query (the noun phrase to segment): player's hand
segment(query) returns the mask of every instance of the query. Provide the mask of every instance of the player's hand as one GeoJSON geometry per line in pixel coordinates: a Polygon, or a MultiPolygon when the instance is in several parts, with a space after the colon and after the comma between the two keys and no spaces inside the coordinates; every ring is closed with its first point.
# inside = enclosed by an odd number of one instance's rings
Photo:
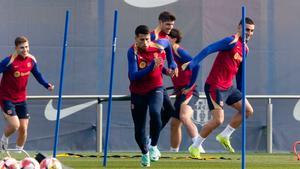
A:
{"type": "Polygon", "coordinates": [[[178,77],[178,68],[173,69],[175,70],[169,69],[167,69],[167,75],[171,77],[175,77],[173,76],[178,77]]]}
{"type": "Polygon", "coordinates": [[[172,77],[173,77],[173,71],[171,69],[165,68],[166,70],[166,75],[172,77]]]}
{"type": "Polygon", "coordinates": [[[181,66],[182,70],[186,70],[187,69],[189,64],[190,64],[190,62],[186,62],[188,63],[185,63],[181,66]]]}
{"type": "Polygon", "coordinates": [[[178,77],[178,73],[179,71],[177,66],[174,71],[175,78],[176,77],[178,77]]]}
{"type": "Polygon", "coordinates": [[[54,89],[54,85],[53,85],[49,83],[48,85],[49,85],[48,89],[49,91],[53,91],[54,89]]]}
{"type": "Polygon", "coordinates": [[[154,58],[155,66],[154,64],[154,69],[160,66],[160,64],[161,66],[163,62],[162,58],[158,57],[156,57],[154,58]]]}
{"type": "Polygon", "coordinates": [[[16,58],[14,57],[18,56],[18,52],[15,50],[12,55],[12,58],[16,58]]]}

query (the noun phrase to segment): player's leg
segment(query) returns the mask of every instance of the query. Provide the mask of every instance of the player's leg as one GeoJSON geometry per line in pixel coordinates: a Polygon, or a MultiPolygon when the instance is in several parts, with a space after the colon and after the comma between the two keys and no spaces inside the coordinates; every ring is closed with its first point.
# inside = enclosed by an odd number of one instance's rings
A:
{"type": "Polygon", "coordinates": [[[161,155],[157,147],[157,145],[161,129],[162,124],[161,119],[161,114],[160,114],[163,103],[163,88],[158,88],[154,90],[149,94],[148,102],[150,117],[150,132],[151,144],[149,149],[150,155],[150,159],[153,161],[157,161],[161,155]]]}
{"type": "Polygon", "coordinates": [[[150,160],[147,143],[146,133],[145,129],[146,131],[147,103],[147,96],[143,96],[134,94],[131,93],[131,111],[134,124],[134,127],[135,139],[142,153],[141,161],[141,165],[144,166],[150,166],[150,160]]]}
{"type": "MultiPolygon", "coordinates": [[[[242,100],[241,100],[237,102],[231,105],[231,106],[237,110],[237,111],[233,117],[232,118],[230,122],[230,126],[233,126],[231,127],[236,128],[240,126],[242,122],[242,100]]],[[[253,109],[251,105],[247,99],[246,100],[246,118],[248,118],[248,117],[253,115],[253,109]]]]}
{"type": "Polygon", "coordinates": [[[198,135],[198,131],[196,126],[193,122],[191,118],[193,114],[193,110],[188,104],[192,97],[192,96],[182,102],[180,108],[180,119],[184,126],[185,126],[190,137],[193,138],[197,136],[198,135]]]}
{"type": "Polygon", "coordinates": [[[197,139],[195,141],[189,148],[189,151],[192,157],[196,157],[194,158],[200,157],[200,147],[210,133],[219,126],[223,123],[224,119],[223,103],[223,96],[221,92],[221,91],[216,88],[212,88],[209,84],[205,84],[205,92],[209,108],[212,114],[212,119],[207,122],[202,128],[197,139]]]}
{"type": "Polygon", "coordinates": [[[27,139],[27,132],[29,121],[29,119],[20,119],[20,126],[18,132],[19,132],[18,135],[16,142],[16,149],[23,150],[23,148],[27,139]]]}
{"type": "Polygon", "coordinates": [[[171,144],[170,151],[173,152],[178,152],[179,150],[180,145],[182,140],[182,133],[181,128],[182,124],[180,120],[176,118],[172,117],[171,120],[171,126],[170,131],[171,129],[170,138],[171,144]]]}
{"type": "Polygon", "coordinates": [[[27,137],[27,133],[29,121],[29,114],[27,108],[27,103],[25,102],[21,102],[23,103],[17,103],[15,107],[16,112],[18,116],[20,122],[20,126],[18,131],[18,135],[16,143],[16,149],[18,149],[22,150],[25,144],[27,137]]]}
{"type": "MultiPolygon", "coordinates": [[[[197,126],[194,123],[192,119],[192,116],[194,112],[192,106],[194,106],[197,101],[198,97],[198,93],[195,89],[195,91],[191,91],[191,93],[187,95],[190,96],[187,98],[185,97],[186,95],[183,95],[182,100],[183,102],[181,103],[180,110],[180,119],[183,124],[186,128],[189,135],[192,139],[193,144],[197,139],[199,135],[197,126]]],[[[202,146],[200,146],[200,151],[201,153],[205,153],[205,152],[202,146]]]]}
{"type": "Polygon", "coordinates": [[[6,149],[8,145],[8,141],[9,137],[10,136],[16,131],[19,129],[20,123],[14,108],[14,104],[12,102],[8,101],[1,101],[1,107],[3,111],[4,118],[6,121],[6,125],[4,129],[4,132],[1,139],[1,149],[6,149]]]}
{"type": "MultiPolygon", "coordinates": [[[[161,124],[162,122],[161,131],[164,128],[169,121],[172,115],[175,110],[175,109],[172,104],[171,100],[168,94],[166,89],[164,87],[163,94],[163,105],[161,111],[161,124]]],[[[151,138],[150,136],[148,141],[149,147],[151,144],[151,138]]]]}
{"type": "Polygon", "coordinates": [[[174,103],[174,107],[175,109],[172,115],[171,127],[171,131],[170,138],[171,136],[170,142],[171,140],[171,146],[170,151],[177,152],[179,151],[179,147],[181,143],[182,139],[182,133],[181,128],[182,124],[180,120],[180,109],[181,101],[180,96],[182,95],[176,95],[176,98],[174,103]]]}
{"type": "Polygon", "coordinates": [[[223,100],[223,95],[221,91],[219,89],[211,87],[210,85],[206,84],[205,85],[205,92],[210,112],[211,110],[212,115],[212,119],[207,122],[206,125],[204,125],[200,132],[200,136],[204,138],[205,138],[216,128],[222,124],[224,120],[223,100]]]}
{"type": "MultiPolygon", "coordinates": [[[[229,95],[226,101],[226,103],[237,110],[237,111],[233,117],[232,118],[230,122],[222,132],[218,135],[217,136],[217,140],[224,143],[222,144],[225,145],[226,143],[226,146],[224,146],[228,151],[233,152],[234,152],[234,150],[231,145],[230,142],[230,137],[237,127],[239,127],[242,121],[242,113],[241,115],[242,107],[242,96],[241,92],[237,89],[233,87],[232,87],[228,90],[229,94],[229,95]]],[[[253,114],[253,109],[249,102],[246,99],[246,116],[248,117],[253,114]]]]}
{"type": "MultiPolygon", "coordinates": [[[[231,135],[235,130],[238,126],[239,127],[242,122],[242,96],[241,92],[237,89],[233,87],[230,90],[230,94],[226,101],[226,103],[232,107],[237,110],[237,111],[232,118],[230,122],[226,127],[220,134],[221,136],[226,138],[229,139],[231,135]]],[[[253,114],[253,109],[251,105],[247,99],[246,100],[246,116],[247,118],[253,114]]]]}
{"type": "Polygon", "coordinates": [[[164,128],[170,119],[175,110],[175,109],[168,94],[166,89],[162,90],[164,91],[163,96],[163,105],[161,113],[162,129],[164,128]]]}

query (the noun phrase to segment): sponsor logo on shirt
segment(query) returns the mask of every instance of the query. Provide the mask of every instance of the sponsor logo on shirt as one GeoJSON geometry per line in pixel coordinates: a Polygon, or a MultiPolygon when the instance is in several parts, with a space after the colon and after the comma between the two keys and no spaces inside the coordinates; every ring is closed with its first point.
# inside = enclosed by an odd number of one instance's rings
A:
{"type": "Polygon", "coordinates": [[[14,77],[18,78],[18,77],[22,76],[26,76],[30,74],[30,71],[26,72],[22,72],[16,71],[14,73],[14,77]]]}

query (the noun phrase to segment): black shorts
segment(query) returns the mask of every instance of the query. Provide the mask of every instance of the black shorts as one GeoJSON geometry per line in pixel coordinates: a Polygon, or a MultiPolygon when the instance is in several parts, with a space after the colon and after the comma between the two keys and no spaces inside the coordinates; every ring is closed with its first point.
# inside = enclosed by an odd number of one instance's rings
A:
{"type": "Polygon", "coordinates": [[[10,101],[5,100],[3,101],[2,99],[1,103],[1,107],[4,113],[10,116],[18,116],[19,119],[29,119],[29,115],[27,107],[27,105],[26,101],[22,102],[14,103],[10,101]]]}
{"type": "Polygon", "coordinates": [[[205,84],[205,92],[207,100],[208,105],[210,110],[219,109],[223,109],[224,104],[224,100],[225,101],[227,105],[231,105],[241,100],[242,98],[242,93],[236,88],[232,86],[228,89],[226,90],[222,90],[212,86],[208,84],[205,84]]]}
{"type": "MultiPolygon", "coordinates": [[[[180,110],[181,104],[187,100],[188,99],[187,95],[184,95],[186,94],[179,94],[175,96],[177,97],[176,98],[174,103],[175,111],[172,116],[173,117],[178,119],[179,121],[180,119],[180,110]]],[[[189,96],[191,97],[191,98],[188,103],[187,105],[191,106],[193,108],[196,103],[197,102],[199,98],[199,94],[197,90],[193,90],[192,93],[192,95],[188,95],[189,96]]]]}

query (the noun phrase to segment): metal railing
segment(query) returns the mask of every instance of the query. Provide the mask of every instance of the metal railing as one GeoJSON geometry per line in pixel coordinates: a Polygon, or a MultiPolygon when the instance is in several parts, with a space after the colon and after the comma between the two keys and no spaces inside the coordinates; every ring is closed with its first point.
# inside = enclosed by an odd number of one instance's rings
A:
{"type": "MultiPolygon", "coordinates": [[[[266,114],[267,134],[267,151],[268,153],[272,153],[272,141],[273,143],[272,130],[273,108],[272,99],[300,99],[300,95],[248,95],[247,98],[250,99],[265,99],[267,100],[267,104],[266,106],[267,110],[266,114]]],[[[108,100],[108,95],[63,95],[62,98],[65,99],[93,99],[98,100],[97,109],[97,146],[96,151],[98,152],[102,152],[102,124],[103,106],[103,102],[109,101],[108,100]]],[[[113,95],[112,98],[113,101],[128,101],[130,100],[130,96],[126,95],[113,95]]],[[[29,100],[48,99],[56,99],[59,97],[57,96],[29,96],[27,97],[29,100]]],[[[200,95],[199,98],[204,99],[206,98],[205,95],[200,95]]],[[[171,96],[171,98],[176,98],[173,96],[171,96]]]]}

